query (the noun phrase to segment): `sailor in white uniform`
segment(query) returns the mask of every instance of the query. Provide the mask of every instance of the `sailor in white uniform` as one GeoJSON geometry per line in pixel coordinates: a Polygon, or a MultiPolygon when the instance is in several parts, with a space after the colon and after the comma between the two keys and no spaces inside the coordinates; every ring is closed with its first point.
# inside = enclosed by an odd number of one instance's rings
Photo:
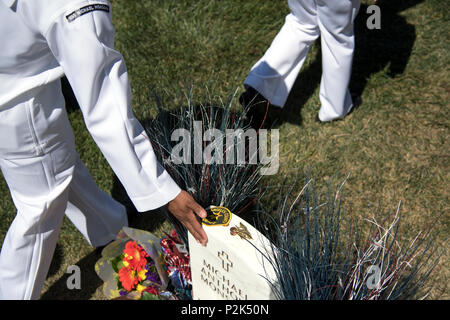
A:
{"type": "Polygon", "coordinates": [[[247,88],[253,88],[273,105],[283,107],[309,51],[312,44],[320,35],[321,39],[322,63],[322,75],[320,91],[321,107],[318,114],[318,119],[323,122],[344,118],[354,106],[348,87],[351,71],[355,43],[353,23],[360,5],[360,0],[288,0],[290,11],[283,26],[264,55],[252,68],[243,85],[247,88]]]}
{"type": "Polygon", "coordinates": [[[74,137],[65,109],[59,78],[66,75],[73,89],[83,114],[86,126],[98,146],[120,180],[138,211],[151,210],[165,205],[183,223],[199,242],[206,245],[207,237],[194,215],[205,217],[207,213],[186,192],[182,191],[157,161],[150,142],[143,128],[132,113],[129,82],[123,57],[114,48],[114,29],[112,24],[110,2],[103,0],[0,0],[0,166],[18,212],[5,237],[0,254],[0,299],[37,299],[40,295],[54,251],[64,214],[69,218],[92,246],[102,246],[114,239],[119,230],[127,224],[126,209],[98,188],[75,150],[74,137]]]}

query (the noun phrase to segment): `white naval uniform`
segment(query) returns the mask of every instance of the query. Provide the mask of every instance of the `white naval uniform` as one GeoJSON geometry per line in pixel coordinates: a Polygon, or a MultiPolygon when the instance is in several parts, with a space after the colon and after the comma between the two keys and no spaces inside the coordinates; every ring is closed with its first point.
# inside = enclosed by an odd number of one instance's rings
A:
{"type": "Polygon", "coordinates": [[[75,150],[74,137],[65,109],[59,78],[66,75],[73,89],[83,114],[86,126],[98,146],[120,180],[137,209],[145,211],[160,207],[176,197],[181,190],[168,174],[158,163],[145,131],[132,113],[130,88],[125,64],[121,54],[113,49],[114,29],[111,20],[110,4],[104,0],[0,0],[0,167],[8,185],[18,212],[5,237],[0,254],[0,299],[35,299],[39,297],[51,261],[64,214],[68,217],[93,246],[103,245],[113,239],[121,228],[128,223],[124,207],[98,188],[75,150]]]}
{"type": "Polygon", "coordinates": [[[354,32],[353,23],[360,5],[360,0],[289,0],[288,2],[291,12],[286,18],[283,26],[264,55],[252,68],[243,85],[253,87],[274,105],[283,107],[309,51],[311,45],[320,35],[321,39],[322,61],[322,75],[320,92],[321,107],[319,111],[319,120],[324,121],[329,121],[345,117],[353,105],[348,86],[350,78],[354,47],[354,32]]]}

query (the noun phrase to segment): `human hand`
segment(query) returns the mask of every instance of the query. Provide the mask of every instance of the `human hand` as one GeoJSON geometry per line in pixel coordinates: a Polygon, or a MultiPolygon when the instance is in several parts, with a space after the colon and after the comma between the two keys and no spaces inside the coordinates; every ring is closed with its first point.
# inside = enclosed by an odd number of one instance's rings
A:
{"type": "Polygon", "coordinates": [[[200,206],[193,198],[190,194],[183,190],[178,194],[178,196],[168,203],[167,207],[170,212],[183,224],[194,237],[194,238],[205,247],[208,240],[207,236],[201,225],[195,216],[197,215],[201,218],[205,218],[207,214],[206,213],[205,209],[200,206]]]}

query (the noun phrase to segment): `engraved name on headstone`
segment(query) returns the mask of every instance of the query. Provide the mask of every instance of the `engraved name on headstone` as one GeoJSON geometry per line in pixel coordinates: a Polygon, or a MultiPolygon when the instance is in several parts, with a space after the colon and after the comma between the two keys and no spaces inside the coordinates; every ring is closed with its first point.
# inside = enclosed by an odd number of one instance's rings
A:
{"type": "Polygon", "coordinates": [[[189,245],[193,292],[193,299],[198,300],[268,300],[275,299],[272,286],[276,279],[272,266],[266,257],[270,254],[270,242],[258,231],[244,220],[230,212],[226,207],[210,207],[207,218],[203,219],[203,227],[208,236],[208,243],[206,247],[201,246],[189,233],[189,245]]]}

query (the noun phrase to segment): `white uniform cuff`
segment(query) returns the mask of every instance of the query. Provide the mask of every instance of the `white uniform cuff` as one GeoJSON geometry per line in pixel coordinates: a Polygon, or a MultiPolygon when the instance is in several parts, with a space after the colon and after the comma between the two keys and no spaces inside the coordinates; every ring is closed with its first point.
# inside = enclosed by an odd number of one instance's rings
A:
{"type": "Polygon", "coordinates": [[[158,184],[159,186],[158,191],[151,194],[147,196],[141,197],[129,197],[139,212],[143,212],[156,209],[160,207],[165,205],[176,197],[181,191],[181,189],[167,173],[166,171],[158,180],[158,184]]]}

